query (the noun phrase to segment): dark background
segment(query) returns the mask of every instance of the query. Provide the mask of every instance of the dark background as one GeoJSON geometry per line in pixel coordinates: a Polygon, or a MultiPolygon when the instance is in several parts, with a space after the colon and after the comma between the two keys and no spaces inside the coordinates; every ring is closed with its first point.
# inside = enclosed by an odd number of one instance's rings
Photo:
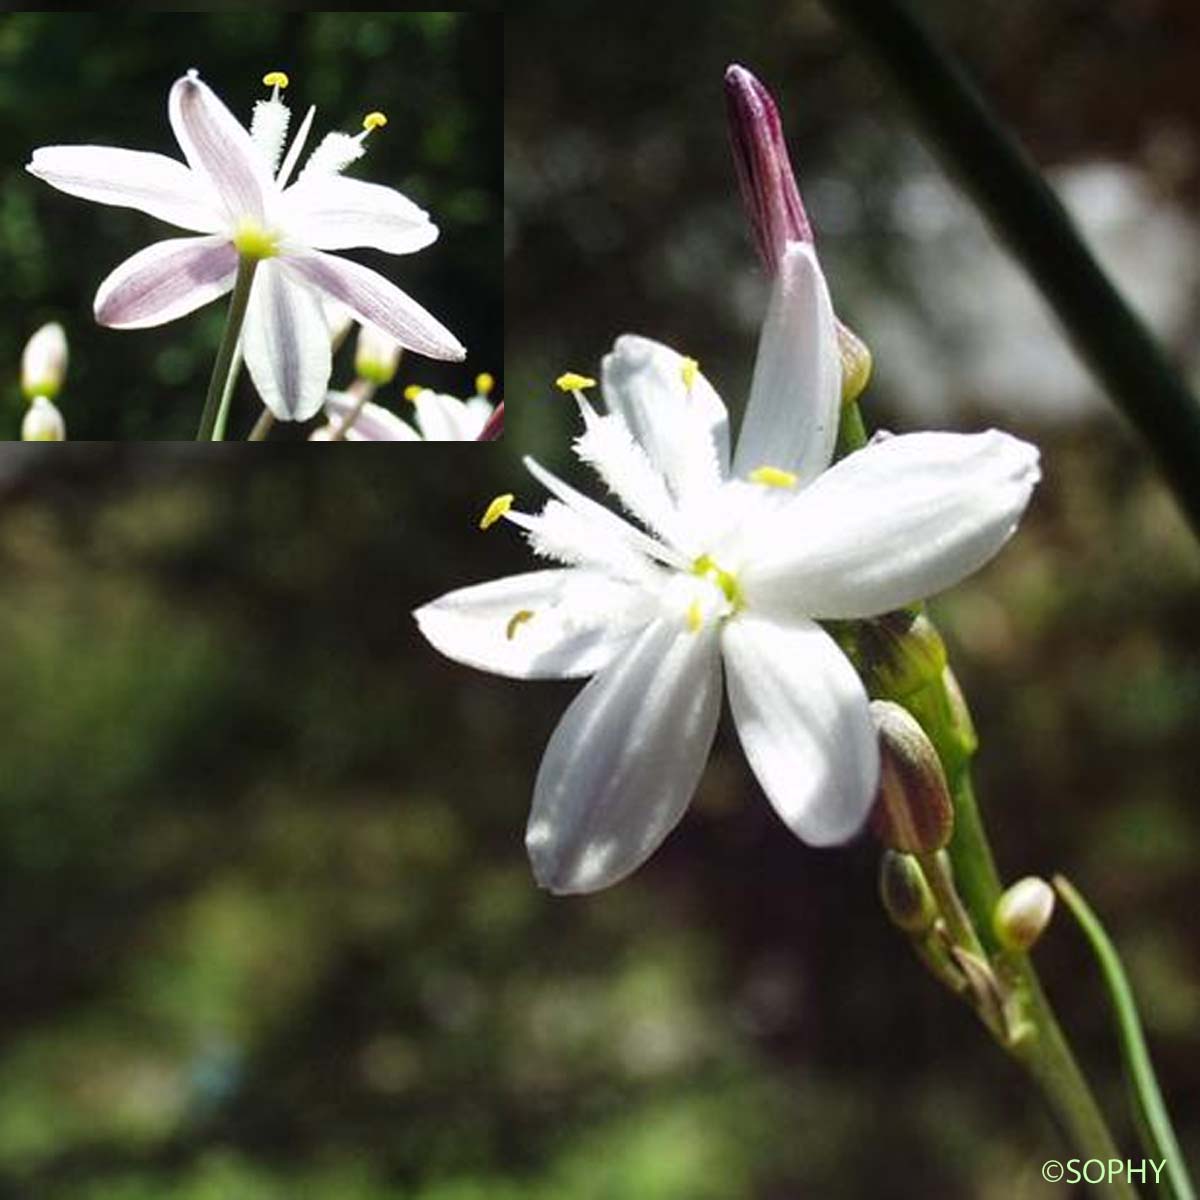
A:
{"type": "MultiPolygon", "coordinates": [[[[248,124],[254,102],[267,94],[260,81],[267,70],[286,69],[293,132],[310,104],[318,106],[309,151],[331,130],[357,132],[364,113],[379,108],[390,118],[350,174],[399,189],[429,211],[442,231],[438,243],[417,255],[393,256],[367,250],[349,254],[389,277],[442,320],[469,349],[466,364],[438,364],[412,357],[397,387],[380,398],[400,407],[403,384],[416,381],[463,397],[470,394],[475,373],[502,368],[501,231],[501,24],[499,16],[458,12],[292,13],[259,6],[230,13],[21,13],[0,15],[0,292],[0,362],[16,362],[25,338],[44,320],[57,319],[67,327],[72,357],[70,385],[59,401],[72,440],[186,440],[194,437],[228,301],[155,329],[135,332],[102,329],[93,322],[92,299],[104,276],[135,251],[178,232],[141,213],[91,204],[57,192],[23,171],[34,149],[40,145],[86,143],[156,151],[181,159],[167,119],[167,95],[172,81],[193,65],[239,118],[248,124]]],[[[231,417],[229,437],[243,439],[261,408],[245,375],[231,417]]],[[[0,437],[18,438],[22,403],[15,385],[0,390],[0,437]]],[[[335,367],[334,385],[350,382],[349,349],[335,367]]],[[[294,426],[272,436],[303,436],[294,426]]]]}
{"type": "MultiPolygon", "coordinates": [[[[838,233],[839,203],[812,204],[839,312],[877,347],[889,331],[864,318],[881,295],[920,298],[930,280],[907,273],[887,204],[920,155],[902,109],[815,5],[693,5],[619,13],[602,6],[526,6],[507,17],[506,360],[513,423],[502,445],[311,453],[298,447],[8,447],[0,492],[0,947],[0,1197],[66,1200],[796,1200],[809,1197],[1063,1197],[1070,1189],[1040,1181],[1041,1162],[1068,1154],[1024,1079],[990,1044],[969,1013],[926,976],[878,908],[872,843],[815,852],[790,837],[763,800],[726,726],[690,814],[650,863],[621,886],[584,900],[537,892],[524,859],[522,832],[540,749],[576,687],[497,680],[441,660],[417,637],[408,610],[446,589],[528,568],[529,557],[507,527],[478,533],[479,512],[498,490],[538,502],[516,459],[526,449],[567,470],[571,413],[550,382],[563,368],[592,369],[615,335],[629,329],[673,340],[700,360],[736,409],[749,377],[763,284],[743,222],[725,143],[721,72],[735,58],[756,69],[779,94],[803,187],[815,176],[849,188],[862,219],[838,233]]],[[[956,366],[972,386],[938,425],[1000,424],[1042,445],[1046,477],[1017,538],[984,573],[933,604],[981,730],[977,788],[1005,876],[1065,870],[1098,907],[1126,956],[1185,1150],[1200,1151],[1200,984],[1196,932],[1197,551],[1144,455],[1097,395],[1070,413],[995,410],[970,352],[956,366]]],[[[1165,126],[1185,151],[1197,130],[1192,9],[1170,3],[1040,4],[924,5],[1046,166],[1107,155],[1147,172],[1146,148],[1165,126]]],[[[1068,918],[1059,913],[1036,958],[1128,1155],[1138,1158],[1113,1037],[1096,972],[1068,918]]],[[[893,382],[902,369],[941,373],[949,360],[903,362],[880,354],[865,408],[872,426],[918,427],[893,382]]],[[[1184,168],[1163,194],[1193,221],[1195,174],[1184,168]]],[[[273,52],[262,49],[241,72],[247,100],[273,52]]],[[[145,335],[91,333],[134,351],[145,335]]],[[[1193,319],[1167,332],[1198,345],[1193,319]]],[[[59,256],[38,251],[36,270],[61,269],[59,256]]]]}

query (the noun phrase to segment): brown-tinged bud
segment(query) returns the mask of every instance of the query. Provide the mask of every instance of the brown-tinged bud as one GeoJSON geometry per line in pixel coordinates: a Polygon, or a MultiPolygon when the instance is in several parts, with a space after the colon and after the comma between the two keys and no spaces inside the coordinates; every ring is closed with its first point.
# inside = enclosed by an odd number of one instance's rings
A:
{"type": "Polygon", "coordinates": [[[724,75],[732,150],[741,192],[760,255],[768,272],[775,275],[788,242],[812,243],[813,235],[796,183],[784,139],[779,111],[771,95],[751,72],[738,65],[731,65],[724,75]]]}
{"type": "Polygon", "coordinates": [[[879,890],[882,903],[893,923],[912,936],[922,934],[931,928],[937,916],[937,905],[920,866],[912,856],[889,849],[884,852],[880,863],[879,890]]]}
{"type": "Polygon", "coordinates": [[[1008,950],[1023,952],[1032,948],[1050,922],[1055,904],[1055,893],[1051,886],[1039,877],[1030,876],[1021,879],[1006,890],[997,903],[993,916],[993,927],[998,941],[1008,950]]]}
{"type": "Polygon", "coordinates": [[[953,808],[942,767],[935,748],[915,718],[900,705],[887,701],[872,701],[870,709],[880,740],[880,778],[878,794],[870,819],[872,831],[886,847],[907,853],[922,855],[933,854],[947,845],[953,830],[953,808]]]}

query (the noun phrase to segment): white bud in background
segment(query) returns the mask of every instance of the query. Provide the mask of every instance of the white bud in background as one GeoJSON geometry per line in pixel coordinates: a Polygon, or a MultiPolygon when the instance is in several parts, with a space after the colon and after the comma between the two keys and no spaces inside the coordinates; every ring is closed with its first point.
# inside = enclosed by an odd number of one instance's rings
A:
{"type": "Polygon", "coordinates": [[[51,399],[60,391],[65,377],[68,360],[68,347],[65,332],[61,324],[53,322],[41,327],[29,340],[25,347],[22,359],[22,392],[29,401],[39,396],[51,399]]]}
{"type": "Polygon", "coordinates": [[[364,324],[360,327],[356,347],[355,368],[358,378],[378,386],[383,386],[395,379],[402,352],[400,344],[381,330],[370,324],[364,324]]]}
{"type": "Polygon", "coordinates": [[[45,396],[37,396],[33,400],[25,415],[22,425],[21,437],[22,441],[66,441],[65,422],[57,406],[45,396]]]}
{"type": "Polygon", "coordinates": [[[1030,876],[1022,879],[1008,888],[997,903],[994,914],[993,925],[997,938],[1006,949],[1024,952],[1029,950],[1038,941],[1052,917],[1055,904],[1055,893],[1049,884],[1041,878],[1030,876]]]}

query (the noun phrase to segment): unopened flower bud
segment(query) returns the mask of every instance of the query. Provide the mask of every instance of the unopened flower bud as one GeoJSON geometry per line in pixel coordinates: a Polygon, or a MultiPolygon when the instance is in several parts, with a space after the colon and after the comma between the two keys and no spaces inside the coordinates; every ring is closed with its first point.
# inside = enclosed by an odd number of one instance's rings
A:
{"type": "Polygon", "coordinates": [[[378,386],[384,386],[395,378],[403,349],[397,341],[373,325],[363,324],[360,329],[356,345],[355,370],[359,378],[378,386]]]}
{"type": "Polygon", "coordinates": [[[924,615],[901,611],[886,616],[865,626],[860,636],[860,644],[866,668],[876,689],[885,696],[899,698],[909,696],[939,679],[946,667],[947,657],[945,646],[936,628],[924,615]]]}
{"type": "Polygon", "coordinates": [[[839,321],[837,330],[842,372],[842,404],[848,404],[857,400],[865,389],[870,379],[872,368],[872,358],[869,348],[853,331],[839,321]]]}
{"type": "Polygon", "coordinates": [[[900,705],[886,701],[872,701],[870,709],[879,736],[880,758],[880,777],[878,793],[870,819],[871,829],[882,843],[889,848],[911,854],[933,854],[948,844],[953,830],[953,809],[942,767],[935,748],[915,718],[900,705]]]}
{"type": "Polygon", "coordinates": [[[909,934],[922,934],[931,928],[937,915],[937,905],[920,866],[912,856],[889,849],[885,851],[880,863],[879,890],[881,901],[892,922],[909,934]]]}
{"type": "Polygon", "coordinates": [[[23,441],[66,441],[65,423],[60,412],[53,402],[44,396],[39,396],[34,398],[23,419],[21,435],[23,441]]]}
{"type": "Polygon", "coordinates": [[[1051,886],[1039,877],[1027,876],[1008,888],[997,903],[993,916],[993,926],[997,939],[1006,949],[1023,952],[1029,950],[1039,939],[1052,918],[1055,902],[1055,894],[1051,886]]]}
{"type": "Polygon", "coordinates": [[[778,109],[771,95],[753,74],[741,66],[733,65],[726,70],[725,83],[731,142],[740,188],[759,252],[769,273],[776,274],[788,242],[813,242],[813,236],[789,160],[778,109]]]}
{"type": "Polygon", "coordinates": [[[505,413],[505,408],[503,400],[492,412],[479,436],[477,441],[493,441],[501,439],[504,435],[505,413]]]}
{"type": "Polygon", "coordinates": [[[29,401],[39,396],[51,399],[59,393],[66,373],[68,358],[68,347],[65,332],[61,324],[52,321],[38,329],[25,346],[22,359],[22,392],[29,401]]]}

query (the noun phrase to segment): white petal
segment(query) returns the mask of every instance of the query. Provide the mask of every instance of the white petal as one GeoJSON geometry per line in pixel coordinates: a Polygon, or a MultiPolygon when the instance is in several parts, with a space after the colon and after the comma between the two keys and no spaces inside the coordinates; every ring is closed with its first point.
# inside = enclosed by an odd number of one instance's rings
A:
{"type": "Polygon", "coordinates": [[[522,460],[529,472],[575,515],[590,532],[582,548],[584,553],[601,553],[606,557],[619,555],[622,559],[635,554],[633,578],[644,578],[652,564],[661,562],[681,570],[690,570],[690,560],[652,538],[615,513],[582,494],[536,462],[530,455],[522,460]]]}
{"type": "Polygon", "coordinates": [[[994,430],[980,434],[924,433],[900,436],[873,443],[841,461],[761,526],[739,580],[753,609],[835,619],[869,618],[937,593],[975,571],[997,553],[1015,529],[1039,477],[1038,450],[1029,444],[994,430]]]}
{"type": "Polygon", "coordinates": [[[101,283],[94,301],[95,318],[99,324],[113,328],[132,329],[156,326],[186,315],[231,290],[237,272],[237,253],[225,237],[171,239],[151,245],[123,262],[101,283]]]}
{"type": "MultiPolygon", "coordinates": [[[[366,403],[361,409],[351,429],[346,436],[346,440],[367,441],[421,441],[420,436],[406,422],[386,408],[372,403],[366,403]]],[[[348,393],[330,391],[325,398],[325,411],[331,425],[331,430],[338,428],[343,420],[353,412],[357,404],[357,398],[348,393]]]]}
{"type": "Polygon", "coordinates": [[[770,802],[787,825],[806,842],[817,846],[845,841],[860,828],[872,805],[878,778],[878,749],[865,691],[853,668],[831,638],[813,622],[787,627],[743,613],[728,622],[721,636],[731,704],[737,731],[749,761],[770,802]]]}
{"type": "Polygon", "coordinates": [[[811,245],[791,242],[781,261],[760,339],[750,395],[735,454],[734,474],[743,478],[758,467],[771,466],[797,474],[804,487],[829,465],[835,444],[840,412],[841,369],[834,313],[825,281],[811,245]]]}
{"type": "Polygon", "coordinates": [[[710,493],[728,473],[729,459],[728,419],[724,404],[700,371],[687,369],[688,360],[665,345],[632,334],[620,337],[602,363],[602,384],[608,410],[620,414],[656,469],[665,476],[675,496],[681,500],[697,493],[710,493]]]}
{"type": "Polygon", "coordinates": [[[307,254],[290,255],[283,260],[288,270],[352,310],[360,321],[373,323],[408,349],[434,359],[461,361],[467,353],[455,336],[416,302],[378,273],[351,261],[313,251],[307,254]]]}
{"type": "Polygon", "coordinates": [[[451,592],[417,610],[414,615],[423,634],[440,652],[463,664],[515,678],[573,678],[589,676],[607,665],[658,612],[643,592],[593,571],[565,568],[525,573],[451,592]]]}
{"type": "Polygon", "coordinates": [[[552,736],[538,773],[526,841],[537,882],[558,893],[589,892],[612,884],[637,868],[657,847],[683,816],[703,770],[719,718],[721,672],[715,623],[695,634],[681,629],[678,621],[663,619],[648,627],[626,651],[595,676],[568,708],[552,736]]]}
{"type": "Polygon", "coordinates": [[[26,170],[62,192],[94,202],[137,210],[186,230],[208,233],[224,228],[225,223],[218,202],[205,180],[180,163],[163,155],[98,146],[55,146],[36,149],[26,170]]]}
{"type": "Polygon", "coordinates": [[[277,259],[260,263],[254,282],[243,334],[244,358],[261,399],[279,421],[305,421],[317,413],[324,402],[331,372],[330,336],[318,294],[292,281],[280,270],[277,259]]]}
{"type": "Polygon", "coordinates": [[[315,106],[310,106],[288,150],[276,179],[276,188],[281,189],[286,188],[308,138],[315,116],[315,106]]]}
{"type": "Polygon", "coordinates": [[[413,253],[431,245],[438,238],[438,229],[423,210],[394,189],[366,182],[334,176],[309,177],[288,189],[281,200],[284,225],[304,244],[322,250],[338,250],[359,247],[370,247],[395,254],[413,253]]]}
{"type": "Polygon", "coordinates": [[[484,422],[479,421],[464,402],[455,397],[436,393],[429,389],[425,389],[417,395],[413,402],[416,410],[416,420],[426,441],[474,441],[483,427],[484,422]]]}
{"type": "Polygon", "coordinates": [[[171,90],[169,100],[169,117],[178,142],[192,168],[210,181],[226,215],[234,223],[246,218],[262,221],[267,197],[275,188],[262,154],[248,133],[214,92],[193,73],[176,80],[171,90]]]}

